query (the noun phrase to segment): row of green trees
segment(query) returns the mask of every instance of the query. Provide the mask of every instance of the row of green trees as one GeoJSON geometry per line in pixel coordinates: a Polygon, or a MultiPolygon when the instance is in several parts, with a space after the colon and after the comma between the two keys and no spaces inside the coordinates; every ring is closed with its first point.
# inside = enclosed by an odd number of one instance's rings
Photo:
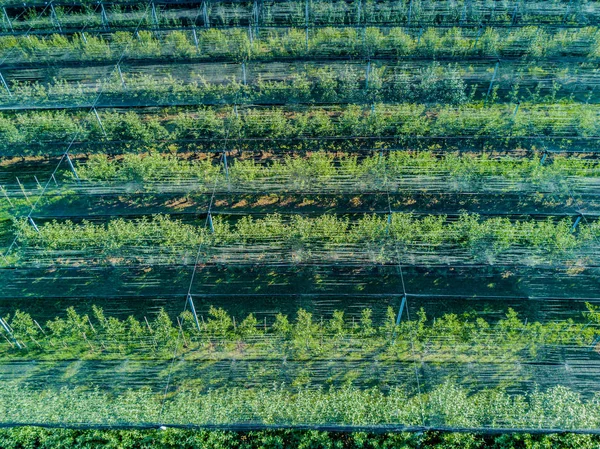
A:
{"type": "MultiPolygon", "coordinates": [[[[91,107],[98,97],[97,105],[105,106],[201,104],[282,104],[305,103],[372,103],[376,102],[431,103],[457,105],[466,103],[469,99],[468,90],[475,96],[478,84],[474,83],[469,89],[457,67],[442,67],[437,63],[412,73],[406,72],[399,66],[388,70],[384,67],[371,67],[367,80],[364,66],[359,68],[355,66],[317,68],[312,66],[295,67],[287,74],[276,80],[265,79],[262,75],[247,84],[235,77],[214,82],[207,81],[204,77],[192,74],[189,78],[178,78],[170,74],[164,77],[149,75],[119,75],[115,72],[110,80],[98,80],[93,84],[56,79],[48,84],[12,81],[9,94],[7,90],[0,92],[0,107],[7,109],[46,106],[91,107]],[[298,68],[300,73],[292,73],[298,68]]],[[[557,83],[552,95],[561,95],[561,85],[557,83]]],[[[489,75],[484,73],[480,80],[481,84],[488,81],[489,75]]]]}
{"type": "Polygon", "coordinates": [[[244,82],[235,76],[215,82],[195,73],[173,77],[174,72],[164,76],[137,74],[130,75],[116,72],[109,79],[98,79],[94,82],[79,82],[56,79],[49,83],[11,81],[10,91],[0,91],[0,108],[71,107],[111,106],[192,105],[200,104],[277,105],[335,103],[339,104],[412,103],[459,105],[482,100],[489,104],[497,102],[567,103],[576,101],[596,103],[598,98],[593,91],[593,79],[577,70],[563,69],[559,78],[555,77],[542,67],[530,67],[527,71],[520,69],[518,76],[507,79],[501,76],[496,78],[489,96],[488,91],[493,74],[485,70],[476,70],[455,65],[441,66],[437,61],[419,68],[399,65],[390,67],[375,65],[333,65],[320,67],[310,64],[290,67],[287,72],[280,67],[276,79],[269,79],[269,72],[261,73],[256,79],[244,82]]]}
{"type": "Polygon", "coordinates": [[[227,431],[170,429],[162,430],[95,430],[51,429],[36,427],[17,427],[0,430],[0,445],[7,449],[21,449],[25,447],[33,449],[54,449],[58,448],[81,449],[171,449],[185,446],[191,449],[201,449],[209,447],[215,449],[276,449],[287,448],[364,449],[400,448],[407,449],[537,449],[553,447],[565,449],[595,449],[600,443],[600,436],[570,433],[545,435],[533,434],[489,434],[424,432],[406,433],[329,432],[310,430],[290,430],[286,429],[238,432],[227,431]]]}
{"type": "Polygon", "coordinates": [[[237,319],[221,308],[210,307],[207,314],[192,315],[189,309],[172,320],[162,308],[154,318],[139,320],[132,315],[124,319],[106,315],[102,308],[94,306],[92,315],[80,314],[71,306],[65,314],[41,324],[28,313],[18,310],[2,317],[9,329],[0,328],[0,358],[11,360],[18,356],[39,360],[148,358],[170,360],[175,345],[182,345],[178,350],[195,360],[266,357],[273,360],[284,358],[314,360],[342,359],[368,355],[372,360],[391,361],[418,359],[429,362],[454,361],[493,362],[534,358],[546,346],[557,346],[583,348],[590,347],[595,340],[600,322],[599,308],[587,303],[587,309],[578,320],[538,322],[521,319],[515,311],[509,308],[505,316],[493,321],[481,317],[474,313],[459,315],[450,312],[430,320],[423,309],[409,320],[404,310],[404,320],[396,321],[401,298],[395,298],[398,303],[387,308],[386,318],[375,323],[372,309],[363,309],[358,318],[349,318],[341,311],[334,311],[328,318],[318,317],[300,308],[293,319],[280,313],[275,316],[259,320],[254,313],[237,319]]]}
{"type": "Polygon", "coordinates": [[[600,39],[595,26],[571,29],[556,29],[532,26],[521,28],[497,28],[489,27],[482,31],[478,29],[444,28],[409,29],[397,27],[375,28],[370,26],[363,31],[352,28],[318,28],[310,30],[307,41],[305,30],[296,28],[265,30],[251,38],[246,29],[209,29],[181,30],[161,32],[160,37],[149,31],[141,31],[135,34],[125,31],[117,31],[109,35],[78,34],[68,35],[56,34],[46,37],[9,35],[0,37],[0,50],[6,52],[7,61],[14,64],[30,62],[60,64],[75,61],[115,61],[123,55],[126,59],[197,60],[209,60],[220,59],[237,61],[321,57],[329,56],[426,58],[435,57],[488,57],[511,58],[517,57],[538,60],[546,58],[567,57],[587,58],[592,61],[600,57],[600,39]]]}
{"type": "MultiPolygon", "coordinates": [[[[54,220],[39,225],[37,230],[26,219],[16,220],[16,233],[25,258],[32,257],[30,249],[37,248],[33,253],[37,258],[46,252],[55,263],[68,263],[85,264],[110,260],[114,263],[142,262],[148,258],[161,257],[191,257],[200,244],[204,247],[203,258],[257,260],[262,260],[266,254],[277,255],[279,251],[292,251],[291,255],[298,261],[325,258],[360,260],[365,257],[382,262],[396,261],[398,246],[404,251],[404,261],[440,262],[448,258],[469,263],[484,263],[506,254],[520,258],[520,264],[545,264],[572,259],[579,264],[592,261],[600,233],[600,221],[587,221],[579,224],[574,233],[574,220],[570,218],[557,219],[549,216],[546,220],[514,220],[504,217],[482,219],[475,214],[461,214],[456,220],[450,220],[444,215],[416,217],[409,213],[394,213],[390,215],[367,215],[351,220],[347,216],[325,215],[314,217],[296,215],[286,218],[278,214],[269,214],[261,218],[245,216],[232,223],[223,216],[213,216],[209,227],[199,226],[161,215],[132,219],[112,219],[104,223],[61,221],[54,220]],[[244,255],[231,250],[241,245],[244,249],[244,255]],[[132,247],[146,250],[131,252],[132,247]]],[[[15,258],[22,250],[17,250],[15,258]]]]}
{"type": "MultiPolygon", "coordinates": [[[[250,188],[265,182],[265,189],[273,183],[308,188],[347,183],[374,188],[396,182],[405,177],[435,177],[439,180],[447,175],[455,181],[484,181],[492,177],[532,184],[556,181],[557,187],[568,177],[593,178],[600,176],[600,167],[597,160],[574,156],[556,155],[548,157],[541,164],[542,154],[536,153],[527,156],[507,155],[492,156],[485,153],[470,153],[398,150],[381,154],[375,152],[360,156],[343,152],[332,153],[320,151],[303,155],[286,155],[281,158],[272,158],[266,163],[249,155],[228,156],[227,173],[219,155],[196,155],[192,160],[183,155],[152,151],[145,154],[128,154],[118,158],[102,154],[92,155],[83,161],[77,162],[76,169],[79,179],[92,182],[136,181],[145,183],[194,180],[209,187],[218,181],[250,188]]],[[[67,171],[64,176],[74,178],[72,171],[67,171]]],[[[577,184],[572,178],[570,184],[577,184]]]]}
{"type": "Polygon", "coordinates": [[[122,425],[126,424],[189,425],[263,424],[278,425],[391,425],[422,427],[452,428],[549,429],[560,431],[597,429],[600,424],[600,408],[597,395],[587,400],[578,392],[561,385],[561,381],[557,379],[555,386],[546,390],[533,389],[526,393],[510,393],[498,388],[485,388],[475,391],[451,381],[437,383],[418,393],[399,387],[392,387],[386,393],[377,388],[363,389],[350,385],[337,388],[310,388],[292,389],[286,386],[225,388],[199,392],[197,388],[177,388],[164,400],[163,388],[155,392],[148,388],[133,387],[127,390],[116,392],[87,388],[30,385],[7,381],[0,384],[0,400],[6,404],[0,411],[0,421],[15,423],[40,423],[64,426],[80,424],[122,425]]]}
{"type": "MultiPolygon", "coordinates": [[[[105,145],[117,145],[122,150],[131,148],[136,152],[144,143],[156,146],[159,142],[190,141],[196,151],[201,150],[203,144],[223,150],[223,141],[234,147],[240,139],[250,139],[246,144],[256,145],[252,139],[270,139],[267,146],[271,151],[276,145],[285,150],[290,144],[277,144],[272,140],[321,138],[310,143],[311,150],[330,145],[325,137],[347,138],[369,136],[365,143],[373,148],[380,139],[403,139],[417,145],[416,138],[472,137],[478,140],[480,147],[486,145],[491,149],[542,146],[541,137],[552,138],[547,144],[573,146],[572,138],[585,138],[600,135],[600,110],[595,104],[557,104],[549,106],[530,104],[512,105],[479,105],[427,107],[423,105],[376,105],[372,108],[362,108],[356,105],[325,108],[259,108],[239,110],[233,107],[208,107],[188,109],[165,109],[152,115],[127,112],[98,111],[102,126],[94,114],[81,112],[49,111],[35,111],[0,114],[0,149],[6,154],[42,154],[48,152],[47,143],[69,142],[75,136],[77,142],[94,144],[88,147],[91,152],[105,152],[105,145]]],[[[584,148],[595,152],[595,141],[590,141],[584,148]]]]}
{"type": "MultiPolygon", "coordinates": [[[[477,26],[481,24],[513,25],[533,23],[556,25],[580,25],[594,22],[596,17],[595,10],[579,4],[567,5],[557,0],[551,2],[541,1],[522,3],[507,2],[492,6],[484,2],[470,3],[463,1],[438,3],[428,0],[376,2],[372,1],[331,2],[320,0],[312,0],[307,3],[302,0],[291,2],[263,2],[258,12],[253,10],[253,2],[220,3],[209,2],[205,11],[206,17],[191,5],[187,14],[175,14],[164,4],[151,15],[143,2],[125,8],[119,1],[105,4],[107,25],[114,27],[135,26],[139,23],[148,26],[166,26],[189,22],[204,26],[246,26],[250,24],[258,26],[289,25],[348,25],[359,26],[375,24],[412,25],[462,25],[477,26]]],[[[86,22],[91,26],[104,26],[97,7],[88,0],[80,1],[81,7],[76,9],[56,6],[54,12],[43,10],[44,5],[37,2],[16,5],[13,0],[2,0],[0,4],[12,6],[13,28],[26,30],[28,26],[54,28],[57,22],[79,28],[86,22]]],[[[5,17],[1,17],[3,25],[10,29],[5,17]]]]}

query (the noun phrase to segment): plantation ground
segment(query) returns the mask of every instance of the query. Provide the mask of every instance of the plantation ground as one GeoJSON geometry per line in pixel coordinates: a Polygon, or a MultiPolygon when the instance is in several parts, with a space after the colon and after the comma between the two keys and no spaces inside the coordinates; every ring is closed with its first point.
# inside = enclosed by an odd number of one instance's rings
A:
{"type": "Polygon", "coordinates": [[[596,436],[491,435],[496,431],[595,433],[600,427],[600,295],[600,203],[599,2],[595,0],[492,1],[370,0],[130,1],[23,3],[0,0],[0,405],[1,439],[6,447],[47,447],[53,444],[134,446],[297,447],[596,447],[596,436]],[[27,424],[55,427],[182,427],[262,430],[257,432],[40,430],[27,424]],[[327,433],[298,430],[317,426],[321,429],[396,429],[396,434],[327,433]],[[489,435],[433,433],[431,429],[480,432],[489,435]]]}

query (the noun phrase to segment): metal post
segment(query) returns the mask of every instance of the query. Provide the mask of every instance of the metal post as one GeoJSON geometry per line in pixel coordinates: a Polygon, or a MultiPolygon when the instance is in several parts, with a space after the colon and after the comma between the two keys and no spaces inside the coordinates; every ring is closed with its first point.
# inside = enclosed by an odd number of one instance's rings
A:
{"type": "Polygon", "coordinates": [[[151,11],[152,19],[157,29],[159,27],[159,23],[155,6],[154,2],[152,2],[151,7],[151,11]]]}
{"type": "Polygon", "coordinates": [[[42,234],[41,233],[38,227],[35,222],[31,216],[28,216],[28,220],[38,234],[42,234]]]}
{"type": "Polygon", "coordinates": [[[565,14],[563,18],[563,25],[566,22],[568,15],[569,14],[572,1],[573,0],[569,0],[569,2],[567,6],[565,14]]]}
{"type": "Polygon", "coordinates": [[[117,64],[116,67],[122,83],[123,88],[126,88],[126,86],[123,74],[120,67],[120,64],[117,64]]]}
{"type": "Polygon", "coordinates": [[[417,45],[420,45],[421,38],[424,32],[424,28],[422,27],[421,26],[420,31],[418,37],[417,45]]]}
{"type": "Polygon", "coordinates": [[[411,23],[412,9],[412,0],[410,0],[408,14],[408,19],[407,24],[409,27],[411,23]]]}
{"type": "Polygon", "coordinates": [[[15,177],[25,198],[27,202],[30,206],[33,206],[27,195],[26,191],[23,185],[20,181],[18,177],[15,177]]]}
{"type": "Polygon", "coordinates": [[[575,231],[583,216],[580,214],[577,218],[573,225],[571,229],[571,232],[575,232],[575,231]]]}
{"type": "Polygon", "coordinates": [[[248,85],[247,84],[246,69],[246,65],[245,61],[241,63],[242,73],[242,77],[244,86],[248,85]]]}
{"type": "Polygon", "coordinates": [[[228,164],[227,157],[227,153],[225,150],[223,153],[223,160],[225,173],[226,179],[228,186],[228,190],[230,190],[230,182],[228,164]]]}
{"type": "Polygon", "coordinates": [[[519,101],[516,105],[513,115],[513,119],[515,117],[519,109],[520,103],[519,101]]]}
{"type": "Polygon", "coordinates": [[[365,86],[367,90],[369,87],[369,83],[371,67],[371,63],[370,58],[367,62],[366,71],[366,79],[365,86]]]}
{"type": "Polygon", "coordinates": [[[5,319],[0,318],[0,324],[11,337],[18,347],[20,349],[22,349],[22,347],[19,343],[15,338],[13,333],[9,325],[3,320],[5,319]]]}
{"type": "Polygon", "coordinates": [[[309,0],[305,0],[305,42],[306,50],[308,53],[309,41],[309,0]]]}
{"type": "Polygon", "coordinates": [[[93,110],[101,129],[105,137],[107,137],[107,135],[105,129],[98,113],[95,107],[94,106],[93,110]]]}
{"type": "Polygon", "coordinates": [[[87,45],[88,41],[87,43],[87,39],[84,32],[81,32],[81,36],[84,43],[87,45]]]}
{"type": "Polygon", "coordinates": [[[462,25],[466,21],[467,5],[467,1],[465,0],[464,2],[463,9],[461,14],[461,18],[459,23],[462,25]]]}
{"type": "Polygon", "coordinates": [[[209,28],[210,26],[209,18],[207,8],[207,4],[205,0],[203,3],[202,1],[202,9],[203,21],[203,25],[205,28],[209,28]]]}
{"type": "Polygon", "coordinates": [[[0,81],[6,90],[10,98],[11,96],[12,98],[12,94],[10,90],[6,81],[1,72],[0,73],[0,81]]]}
{"type": "Polygon", "coordinates": [[[253,36],[252,27],[249,23],[248,29],[248,33],[249,39],[251,46],[253,43],[253,36]]]}
{"type": "Polygon", "coordinates": [[[480,23],[478,31],[474,45],[474,49],[476,49],[478,44],[478,42],[480,38],[483,31],[483,25],[481,24],[480,23]]]}
{"type": "Polygon", "coordinates": [[[543,154],[543,155],[540,161],[540,165],[543,165],[547,157],[547,153],[546,150],[543,154]]]}
{"type": "Polygon", "coordinates": [[[193,301],[192,295],[188,293],[187,302],[188,303],[193,316],[196,324],[200,333],[202,331],[197,315],[195,307],[193,301]]]}
{"type": "Polygon", "coordinates": [[[209,227],[212,233],[214,233],[214,226],[211,213],[209,211],[207,216],[209,225],[209,227]]]}
{"type": "Polygon", "coordinates": [[[55,26],[57,27],[60,32],[62,32],[62,29],[55,10],[53,5],[54,4],[50,3],[51,13],[51,18],[54,23],[55,21],[55,26]]]}
{"type": "Polygon", "coordinates": [[[4,186],[0,186],[0,189],[3,193],[11,207],[15,207],[14,206],[10,199],[4,186]]]}
{"type": "Polygon", "coordinates": [[[68,153],[66,153],[66,159],[70,168],[74,175],[78,183],[80,183],[80,179],[72,162],[68,153]]]}
{"type": "Polygon", "coordinates": [[[193,29],[192,27],[192,32],[195,45],[196,48],[198,53],[200,52],[199,45],[199,44],[195,27],[193,29]]]}
{"type": "Polygon", "coordinates": [[[255,29],[255,33],[258,37],[258,29],[259,15],[259,10],[258,1],[254,0],[253,6],[252,17],[253,22],[255,29]]]}
{"type": "Polygon", "coordinates": [[[11,20],[10,19],[8,15],[5,7],[2,7],[3,13],[9,25],[11,33],[12,32],[14,32],[14,31],[11,20]]]}
{"type": "Polygon", "coordinates": [[[386,231],[386,235],[389,236],[390,228],[392,220],[392,215],[393,214],[389,213],[387,218],[386,231]]]}
{"type": "Polygon", "coordinates": [[[520,1],[516,3],[513,13],[511,21],[511,26],[514,25],[517,13],[519,6],[520,1]]]}
{"type": "Polygon", "coordinates": [[[405,293],[402,297],[402,298],[399,310],[396,321],[392,339],[394,341],[396,337],[397,332],[397,328],[400,324],[403,311],[406,305],[407,297],[405,293]]]}
{"type": "Polygon", "coordinates": [[[108,17],[105,9],[103,3],[100,4],[101,8],[101,21],[103,26],[105,30],[110,28],[108,17]]]}
{"type": "Polygon", "coordinates": [[[499,62],[498,60],[495,66],[492,78],[487,92],[485,101],[487,104],[487,100],[491,92],[495,79],[497,75],[500,60],[499,62]]]}

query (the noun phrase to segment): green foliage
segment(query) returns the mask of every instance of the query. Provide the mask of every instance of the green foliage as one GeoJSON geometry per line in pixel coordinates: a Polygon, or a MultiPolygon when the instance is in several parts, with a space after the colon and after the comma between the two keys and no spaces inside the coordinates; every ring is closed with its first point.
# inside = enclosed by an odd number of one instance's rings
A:
{"type": "Polygon", "coordinates": [[[25,247],[36,248],[54,257],[60,256],[61,251],[94,252],[95,260],[107,260],[114,264],[127,264],[143,262],[146,256],[133,257],[126,252],[132,246],[152,248],[156,257],[172,258],[189,257],[200,244],[207,250],[237,244],[254,245],[291,243],[296,250],[304,249],[310,251],[311,245],[320,244],[333,256],[340,251],[341,245],[362,245],[370,251],[376,251],[378,260],[395,260],[398,244],[408,252],[413,246],[432,251],[440,247],[463,251],[468,260],[492,260],[503,255],[519,254],[521,258],[528,257],[531,265],[557,262],[562,263],[582,257],[578,251],[583,251],[600,236],[600,226],[595,222],[578,224],[579,233],[572,233],[573,220],[569,218],[557,219],[549,216],[546,220],[512,220],[500,217],[482,219],[476,214],[463,213],[454,221],[443,215],[418,217],[405,213],[393,213],[389,224],[386,216],[368,214],[351,221],[346,217],[325,214],[314,218],[295,214],[287,221],[281,214],[268,214],[261,218],[246,216],[230,223],[223,215],[213,219],[214,233],[204,227],[186,223],[163,215],[126,220],[121,218],[98,224],[86,221],[76,224],[69,220],[61,222],[54,220],[39,226],[39,233],[25,220],[15,221],[18,241],[25,247]]]}

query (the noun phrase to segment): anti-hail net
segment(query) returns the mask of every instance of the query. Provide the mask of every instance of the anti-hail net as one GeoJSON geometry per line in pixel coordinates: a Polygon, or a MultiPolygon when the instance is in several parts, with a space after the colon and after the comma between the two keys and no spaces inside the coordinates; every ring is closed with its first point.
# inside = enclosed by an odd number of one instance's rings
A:
{"type": "Polygon", "coordinates": [[[2,2],[0,48],[0,380],[0,425],[262,428],[284,426],[331,429],[412,430],[434,429],[599,432],[598,373],[600,366],[600,259],[598,59],[598,2],[436,2],[411,0],[374,2],[147,2],[16,4],[2,2]]]}

